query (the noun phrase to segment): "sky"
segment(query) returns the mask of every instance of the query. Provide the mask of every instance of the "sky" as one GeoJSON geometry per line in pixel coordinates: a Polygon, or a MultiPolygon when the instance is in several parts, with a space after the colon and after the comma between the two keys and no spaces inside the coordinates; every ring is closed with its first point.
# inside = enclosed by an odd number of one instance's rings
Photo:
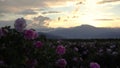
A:
{"type": "Polygon", "coordinates": [[[83,25],[84,24],[93,25],[91,26],[100,27],[109,27],[114,28],[119,27],[120,29],[120,0],[0,0],[0,27],[2,27],[8,25],[12,26],[13,28],[14,22],[17,18],[21,18],[21,17],[25,18],[27,22],[28,28],[69,28],[83,25]]]}

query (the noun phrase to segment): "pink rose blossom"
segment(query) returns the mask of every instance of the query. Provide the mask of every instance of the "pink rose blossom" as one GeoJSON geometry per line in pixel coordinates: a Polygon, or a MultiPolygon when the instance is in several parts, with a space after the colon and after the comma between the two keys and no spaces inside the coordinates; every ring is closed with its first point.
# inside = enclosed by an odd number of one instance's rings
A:
{"type": "Polygon", "coordinates": [[[67,61],[64,59],[59,59],[56,61],[56,65],[60,68],[65,68],[67,64],[67,61]]]}
{"type": "Polygon", "coordinates": [[[63,40],[59,40],[56,42],[60,44],[62,41],[63,40]]]}
{"type": "Polygon", "coordinates": [[[118,55],[118,52],[117,51],[113,51],[112,54],[113,55],[118,55]]]}
{"type": "Polygon", "coordinates": [[[43,45],[41,41],[36,41],[38,42],[34,42],[36,43],[34,44],[36,48],[41,48],[43,45]]]}
{"type": "Polygon", "coordinates": [[[74,47],[74,50],[78,52],[80,50],[76,47],[74,47]]]}
{"type": "Polygon", "coordinates": [[[110,54],[112,51],[112,49],[108,48],[107,47],[106,52],[110,54]]]}
{"type": "Polygon", "coordinates": [[[115,45],[111,45],[110,48],[115,48],[117,46],[115,45]]]}
{"type": "Polygon", "coordinates": [[[90,64],[90,68],[100,68],[100,65],[99,64],[95,62],[91,62],[90,64]]]}
{"type": "Polygon", "coordinates": [[[38,37],[38,33],[36,31],[32,30],[25,30],[24,35],[25,39],[31,40],[32,39],[36,39],[38,37]]]}
{"type": "Polygon", "coordinates": [[[24,18],[18,18],[15,22],[14,27],[15,25],[15,29],[19,32],[23,32],[27,25],[26,26],[26,22],[24,18]]]}
{"type": "Polygon", "coordinates": [[[57,45],[56,52],[57,54],[61,55],[65,54],[66,49],[65,48],[64,46],[60,45],[58,47],[57,45]]]}

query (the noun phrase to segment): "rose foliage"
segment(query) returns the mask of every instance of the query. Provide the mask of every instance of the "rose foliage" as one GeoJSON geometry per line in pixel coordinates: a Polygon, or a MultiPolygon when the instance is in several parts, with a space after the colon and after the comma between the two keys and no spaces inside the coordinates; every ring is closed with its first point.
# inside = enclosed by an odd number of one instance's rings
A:
{"type": "Polygon", "coordinates": [[[0,30],[0,68],[119,68],[120,66],[120,44],[119,42],[98,42],[94,41],[90,42],[80,41],[75,42],[60,40],[52,40],[46,39],[39,35],[36,30],[31,29],[27,29],[26,26],[27,26],[26,22],[24,18],[19,18],[15,21],[15,25],[14,23],[15,28],[11,28],[10,26],[1,27],[0,30]]]}

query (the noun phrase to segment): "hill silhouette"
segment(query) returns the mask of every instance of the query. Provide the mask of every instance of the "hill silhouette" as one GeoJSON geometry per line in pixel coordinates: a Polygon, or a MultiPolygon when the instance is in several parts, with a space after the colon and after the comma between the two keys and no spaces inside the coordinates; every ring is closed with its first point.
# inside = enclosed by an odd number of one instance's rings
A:
{"type": "Polygon", "coordinates": [[[47,37],[51,38],[55,38],[53,39],[58,38],[56,39],[63,37],[61,38],[68,39],[94,39],[98,38],[99,39],[114,38],[120,38],[120,28],[99,28],[89,25],[83,25],[79,26],[70,28],[63,28],[59,29],[59,28],[49,32],[43,34],[46,34],[47,37]],[[51,37],[48,36],[53,36],[51,37]]]}

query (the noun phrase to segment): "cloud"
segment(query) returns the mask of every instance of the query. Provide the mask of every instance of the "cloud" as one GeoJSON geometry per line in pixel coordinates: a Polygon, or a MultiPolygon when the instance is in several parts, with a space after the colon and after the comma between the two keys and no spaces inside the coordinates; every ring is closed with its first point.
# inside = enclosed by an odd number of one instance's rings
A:
{"type": "Polygon", "coordinates": [[[6,9],[0,7],[0,14],[7,13],[12,13],[10,12],[6,9]]]}
{"type": "MultiPolygon", "coordinates": [[[[31,29],[32,27],[33,29],[38,29],[42,31],[42,29],[46,29],[46,27],[40,27],[38,24],[36,24],[32,20],[27,20],[27,19],[25,19],[27,24],[27,26],[26,29],[31,29]],[[41,28],[42,28],[42,29],[41,28]]],[[[0,21],[0,29],[1,27],[5,27],[5,26],[11,26],[11,28],[14,28],[14,22],[15,22],[15,20],[8,20],[8,21],[0,21]]]]}
{"type": "Polygon", "coordinates": [[[41,27],[39,26],[44,27],[44,25],[49,25],[49,23],[51,19],[48,17],[43,16],[39,15],[41,16],[35,17],[33,19],[33,25],[34,25],[38,27],[41,27]]]}
{"type": "Polygon", "coordinates": [[[80,2],[76,3],[76,5],[84,4],[82,3],[84,2],[80,2]]]}
{"type": "Polygon", "coordinates": [[[10,20],[11,21],[0,21],[0,27],[11,26],[13,29],[14,25],[13,27],[14,24],[14,21],[10,20]]]}
{"type": "Polygon", "coordinates": [[[116,20],[120,20],[119,16],[117,19],[116,17],[116,20]]]}
{"type": "Polygon", "coordinates": [[[4,15],[4,14],[0,14],[0,18],[5,16],[4,15]]]}
{"type": "Polygon", "coordinates": [[[102,4],[107,3],[120,1],[120,0],[101,0],[103,1],[99,1],[98,4],[102,4]]]}
{"type": "Polygon", "coordinates": [[[60,5],[62,6],[67,3],[64,2],[71,1],[73,0],[56,0],[58,1],[54,0],[3,0],[5,1],[0,1],[0,9],[6,9],[10,11],[12,11],[14,10],[10,10],[13,9],[15,10],[13,11],[18,11],[22,9],[31,8],[41,8],[53,6],[60,5]]]}
{"type": "Polygon", "coordinates": [[[17,13],[19,14],[26,15],[31,15],[36,14],[38,13],[31,9],[27,9],[22,11],[17,13]]]}
{"type": "Polygon", "coordinates": [[[64,7],[68,1],[72,1],[73,3],[73,0],[56,0],[58,1],[54,0],[0,0],[0,14],[4,13],[5,14],[13,14],[17,15],[24,14],[22,15],[32,14],[36,14],[36,12],[41,13],[41,10],[39,9],[43,9],[44,11],[44,9],[48,11],[44,12],[43,13],[43,14],[56,13],[61,13],[58,11],[49,11],[49,9],[50,9],[54,6],[55,7],[60,6],[64,7]]]}
{"type": "Polygon", "coordinates": [[[80,16],[74,16],[71,18],[78,18],[80,16]]]}
{"type": "Polygon", "coordinates": [[[58,17],[58,21],[62,20],[61,19],[61,17],[58,17]]]}
{"type": "MultiPolygon", "coordinates": [[[[15,20],[9,20],[5,21],[0,21],[0,27],[11,26],[13,28],[14,28],[14,24],[15,20]]],[[[33,22],[30,20],[25,19],[27,24],[27,27],[30,28],[32,28],[28,26],[33,22]]]]}
{"type": "Polygon", "coordinates": [[[41,2],[41,0],[37,1],[39,0],[33,1],[35,0],[28,0],[30,1],[26,0],[4,0],[6,1],[1,1],[0,4],[0,9],[5,11],[8,12],[13,12],[11,13],[20,12],[22,10],[24,10],[28,8],[33,8],[37,7],[44,6],[41,2]]]}
{"type": "Polygon", "coordinates": [[[76,5],[80,5],[85,3],[87,1],[85,0],[79,0],[76,4],[76,5]]]}
{"type": "Polygon", "coordinates": [[[97,21],[114,21],[114,19],[94,19],[97,21]]]}
{"type": "Polygon", "coordinates": [[[62,13],[58,11],[49,11],[47,12],[42,12],[42,14],[51,14],[58,13],[62,13]]]}

